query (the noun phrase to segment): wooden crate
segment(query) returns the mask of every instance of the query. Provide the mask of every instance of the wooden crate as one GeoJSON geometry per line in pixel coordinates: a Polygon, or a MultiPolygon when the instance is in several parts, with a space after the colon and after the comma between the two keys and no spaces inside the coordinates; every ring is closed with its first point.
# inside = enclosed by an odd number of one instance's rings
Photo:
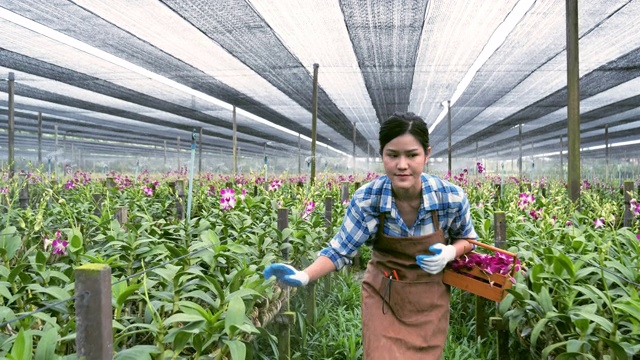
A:
{"type": "Polygon", "coordinates": [[[516,254],[475,241],[471,240],[469,242],[490,250],[500,252],[512,256],[514,260],[510,276],[498,274],[489,274],[474,266],[471,270],[463,269],[459,269],[453,270],[449,268],[445,268],[443,275],[443,283],[456,287],[474,294],[499,303],[508,294],[505,290],[511,288],[512,284],[510,277],[514,277],[517,259],[517,254],[516,254]]]}

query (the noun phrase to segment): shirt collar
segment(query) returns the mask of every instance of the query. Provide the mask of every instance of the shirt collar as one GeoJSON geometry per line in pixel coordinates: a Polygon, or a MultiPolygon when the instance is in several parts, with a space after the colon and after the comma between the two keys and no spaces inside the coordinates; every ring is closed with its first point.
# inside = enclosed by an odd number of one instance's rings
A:
{"type": "MultiPolygon", "coordinates": [[[[431,177],[422,172],[421,177],[423,199],[420,210],[424,209],[425,211],[429,211],[438,209],[438,202],[434,192],[434,189],[429,180],[431,177]]],[[[380,212],[391,212],[393,199],[391,181],[385,174],[383,183],[380,202],[380,212]]]]}

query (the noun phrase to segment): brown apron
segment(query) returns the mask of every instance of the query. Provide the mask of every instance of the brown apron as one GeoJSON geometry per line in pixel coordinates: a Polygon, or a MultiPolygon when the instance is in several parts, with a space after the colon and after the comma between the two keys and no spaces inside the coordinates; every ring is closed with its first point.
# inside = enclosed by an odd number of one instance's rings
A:
{"type": "Polygon", "coordinates": [[[443,350],[447,337],[449,317],[449,291],[442,281],[442,273],[432,275],[422,270],[416,263],[416,256],[420,254],[430,254],[428,247],[436,243],[445,243],[444,233],[439,227],[437,211],[431,211],[434,227],[437,231],[428,235],[409,237],[392,237],[383,234],[384,214],[380,215],[377,236],[373,245],[372,259],[368,264],[362,287],[362,320],[364,355],[365,360],[419,359],[424,360],[441,359],[443,350]],[[395,280],[394,269],[399,280],[395,280]]]}

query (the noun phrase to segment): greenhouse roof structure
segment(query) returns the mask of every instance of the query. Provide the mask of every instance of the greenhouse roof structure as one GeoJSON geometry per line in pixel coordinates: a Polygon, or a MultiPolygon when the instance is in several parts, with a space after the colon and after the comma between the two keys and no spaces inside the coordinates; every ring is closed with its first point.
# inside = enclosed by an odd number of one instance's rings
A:
{"type": "MultiPolygon", "coordinates": [[[[452,147],[455,156],[498,158],[514,158],[520,138],[526,151],[556,156],[567,136],[567,46],[565,1],[554,0],[321,0],[71,0],[0,0],[0,78],[7,80],[10,72],[15,76],[16,149],[35,149],[39,112],[42,118],[43,148],[52,149],[55,125],[60,135],[72,137],[81,151],[127,155],[155,151],[180,139],[182,149],[189,149],[193,129],[202,129],[204,149],[230,155],[233,135],[232,120],[236,108],[238,146],[245,153],[282,155],[302,149],[307,155],[311,146],[314,64],[318,64],[317,121],[317,146],[351,156],[355,139],[357,157],[377,154],[379,123],[395,112],[411,111],[425,118],[430,128],[433,157],[446,157],[448,137],[447,115],[451,115],[452,147]]],[[[581,142],[584,156],[603,157],[607,141],[614,156],[639,157],[640,148],[640,0],[580,0],[578,9],[581,142]]],[[[9,81],[0,81],[0,121],[7,125],[9,81]]],[[[3,149],[8,136],[3,132],[3,149]]]]}

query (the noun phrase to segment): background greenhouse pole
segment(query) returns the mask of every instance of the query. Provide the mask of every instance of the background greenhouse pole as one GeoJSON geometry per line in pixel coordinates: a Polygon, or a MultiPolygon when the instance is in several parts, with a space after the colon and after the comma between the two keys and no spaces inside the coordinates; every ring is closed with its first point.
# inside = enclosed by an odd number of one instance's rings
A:
{"type": "Polygon", "coordinates": [[[164,164],[166,170],[167,158],[167,142],[168,141],[164,140],[164,164]]]}
{"type": "Polygon", "coordinates": [[[518,131],[519,147],[518,168],[518,177],[519,181],[522,181],[522,173],[523,161],[522,140],[522,123],[518,124],[518,131]]]}
{"type": "Polygon", "coordinates": [[[634,218],[634,213],[630,209],[630,202],[633,195],[634,187],[634,181],[628,180],[630,181],[625,181],[623,186],[624,190],[624,206],[623,227],[631,227],[632,222],[634,218]]]}
{"type": "Polygon", "coordinates": [[[370,170],[370,145],[367,139],[367,163],[366,161],[367,167],[367,172],[371,171],[370,170]]]}
{"type": "Polygon", "coordinates": [[[566,17],[567,67],[568,125],[568,190],[570,199],[575,203],[579,200],[580,194],[580,141],[579,74],[579,56],[578,33],[578,0],[566,0],[566,17]]]}
{"type": "Polygon", "coordinates": [[[357,134],[356,123],[354,120],[353,125],[353,155],[352,153],[353,158],[352,162],[353,166],[353,170],[352,172],[355,178],[356,172],[356,138],[357,134]]]}
{"type": "Polygon", "coordinates": [[[564,163],[563,158],[563,147],[564,149],[563,142],[563,138],[564,137],[560,136],[560,155],[559,153],[560,161],[560,179],[561,181],[564,180],[564,171],[563,167],[564,163]]]}
{"type": "Polygon", "coordinates": [[[319,66],[316,62],[313,65],[314,72],[313,73],[313,81],[312,104],[312,131],[311,154],[310,185],[313,185],[315,181],[316,165],[316,149],[317,115],[317,109],[318,77],[318,70],[319,66]]]}
{"type": "Polygon", "coordinates": [[[180,157],[180,136],[178,136],[177,139],[176,147],[177,161],[177,167],[179,170],[181,166],[180,157]]]}
{"type": "Polygon", "coordinates": [[[198,145],[197,143],[199,154],[198,153],[199,162],[198,173],[201,174],[202,170],[202,144],[203,128],[201,127],[200,126],[198,140],[198,145]]]}
{"type": "Polygon", "coordinates": [[[13,178],[15,171],[14,155],[15,129],[14,102],[15,80],[15,76],[13,72],[9,72],[8,77],[8,151],[9,179],[13,178]]]}
{"type": "Polygon", "coordinates": [[[298,133],[298,171],[298,176],[300,176],[302,175],[301,170],[301,135],[302,134],[298,133]]]}
{"type": "Polygon", "coordinates": [[[478,142],[476,141],[475,155],[474,168],[474,172],[477,178],[478,174],[478,165],[477,167],[478,161],[478,142]]]}
{"type": "Polygon", "coordinates": [[[42,165],[42,113],[38,111],[38,166],[42,165]]]}
{"type": "Polygon", "coordinates": [[[55,125],[54,128],[55,143],[54,156],[54,169],[57,181],[59,181],[58,172],[58,145],[58,125],[55,125]]]}
{"type": "Polygon", "coordinates": [[[451,103],[450,100],[446,101],[447,105],[448,127],[448,173],[450,177],[452,174],[452,146],[451,139],[452,135],[451,118],[451,106],[450,108],[451,103]]]}
{"type": "Polygon", "coordinates": [[[237,139],[237,123],[236,110],[236,106],[234,105],[232,109],[232,130],[233,134],[232,143],[233,168],[233,171],[234,177],[238,175],[238,171],[237,162],[238,158],[237,139]]]}
{"type": "Polygon", "coordinates": [[[609,182],[609,142],[608,129],[608,125],[605,125],[605,167],[606,165],[605,172],[605,180],[609,182]]]}

